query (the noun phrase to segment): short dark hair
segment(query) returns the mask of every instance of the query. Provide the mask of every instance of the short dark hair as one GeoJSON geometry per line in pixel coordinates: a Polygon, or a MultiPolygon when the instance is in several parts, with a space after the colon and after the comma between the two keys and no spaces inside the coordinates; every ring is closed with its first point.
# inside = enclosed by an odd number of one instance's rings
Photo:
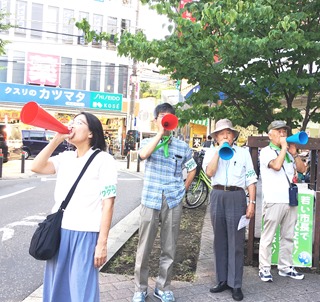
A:
{"type": "Polygon", "coordinates": [[[101,151],[106,151],[106,143],[104,138],[104,134],[101,122],[100,121],[96,116],[90,113],[86,112],[82,112],[79,114],[75,116],[83,115],[85,116],[88,124],[89,129],[92,133],[92,137],[90,141],[90,146],[91,146],[93,150],[98,149],[103,150],[101,151]]]}
{"type": "Polygon", "coordinates": [[[163,103],[161,104],[160,104],[155,108],[154,113],[154,118],[156,119],[160,113],[166,113],[175,114],[175,110],[172,105],[171,105],[168,103],[163,103]]]}
{"type": "Polygon", "coordinates": [[[209,140],[211,140],[212,138],[209,134],[207,138],[209,140]]]}

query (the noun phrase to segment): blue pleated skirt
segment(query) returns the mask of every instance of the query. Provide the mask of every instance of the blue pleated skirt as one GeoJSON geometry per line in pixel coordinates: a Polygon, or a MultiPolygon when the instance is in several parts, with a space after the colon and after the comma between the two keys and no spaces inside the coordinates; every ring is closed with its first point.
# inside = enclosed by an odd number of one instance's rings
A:
{"type": "Polygon", "coordinates": [[[99,270],[94,267],[94,254],[98,236],[97,232],[80,232],[61,229],[61,241],[59,250],[53,259],[47,261],[44,275],[43,298],[43,302],[100,302],[99,283],[99,270]]]}

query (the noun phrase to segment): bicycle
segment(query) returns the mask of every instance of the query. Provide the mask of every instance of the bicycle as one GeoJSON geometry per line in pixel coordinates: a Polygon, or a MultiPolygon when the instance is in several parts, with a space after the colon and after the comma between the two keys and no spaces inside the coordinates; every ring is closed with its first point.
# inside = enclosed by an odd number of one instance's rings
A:
{"type": "Polygon", "coordinates": [[[207,200],[209,193],[212,189],[211,185],[211,181],[202,168],[202,163],[205,153],[205,149],[200,151],[194,151],[194,158],[197,163],[197,170],[196,175],[185,194],[183,205],[184,207],[192,209],[199,207],[207,200]]]}

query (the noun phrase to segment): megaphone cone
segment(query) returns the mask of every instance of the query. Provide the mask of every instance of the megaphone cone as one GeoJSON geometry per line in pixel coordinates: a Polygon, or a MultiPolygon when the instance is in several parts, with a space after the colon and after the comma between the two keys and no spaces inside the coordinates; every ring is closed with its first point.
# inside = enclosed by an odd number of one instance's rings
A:
{"type": "Polygon", "coordinates": [[[286,140],[288,143],[292,143],[304,145],[308,143],[308,136],[306,132],[302,131],[286,138],[286,140]]]}
{"type": "Polygon", "coordinates": [[[175,115],[171,114],[166,114],[162,119],[161,123],[165,130],[169,130],[170,131],[176,128],[178,124],[178,119],[175,115]]]}
{"type": "Polygon", "coordinates": [[[233,149],[230,146],[227,142],[224,142],[221,147],[219,151],[219,154],[220,158],[224,159],[225,160],[229,160],[233,157],[234,153],[233,149]]]}
{"type": "Polygon", "coordinates": [[[64,134],[65,134],[69,133],[69,129],[37,104],[36,102],[28,102],[28,103],[24,105],[21,111],[20,118],[23,123],[34,126],[54,131],[64,134]]]}

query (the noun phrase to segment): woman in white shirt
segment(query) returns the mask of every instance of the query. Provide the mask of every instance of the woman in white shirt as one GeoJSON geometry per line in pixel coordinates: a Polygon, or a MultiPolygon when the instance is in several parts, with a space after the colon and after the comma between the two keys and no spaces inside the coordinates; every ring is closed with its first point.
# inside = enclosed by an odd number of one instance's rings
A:
{"type": "MultiPolygon", "coordinates": [[[[117,174],[116,163],[112,156],[106,152],[100,152],[91,163],[81,179],[64,213],[62,223],[60,248],[56,255],[46,263],[43,292],[43,301],[48,302],[64,301],[83,302],[100,302],[99,291],[99,281],[98,276],[99,268],[107,261],[107,240],[112,218],[114,203],[116,194],[117,174]]],[[[75,117],[71,125],[69,134],[61,134],[57,133],[53,140],[42,150],[34,160],[32,166],[32,172],[44,174],[57,174],[57,179],[54,195],[55,203],[51,212],[56,212],[80,173],[91,154],[97,149],[105,151],[106,147],[102,126],[98,118],[89,113],[82,112],[75,117]],[[50,157],[55,149],[65,138],[76,147],[76,151],[66,151],[56,156],[50,157]]]]}

